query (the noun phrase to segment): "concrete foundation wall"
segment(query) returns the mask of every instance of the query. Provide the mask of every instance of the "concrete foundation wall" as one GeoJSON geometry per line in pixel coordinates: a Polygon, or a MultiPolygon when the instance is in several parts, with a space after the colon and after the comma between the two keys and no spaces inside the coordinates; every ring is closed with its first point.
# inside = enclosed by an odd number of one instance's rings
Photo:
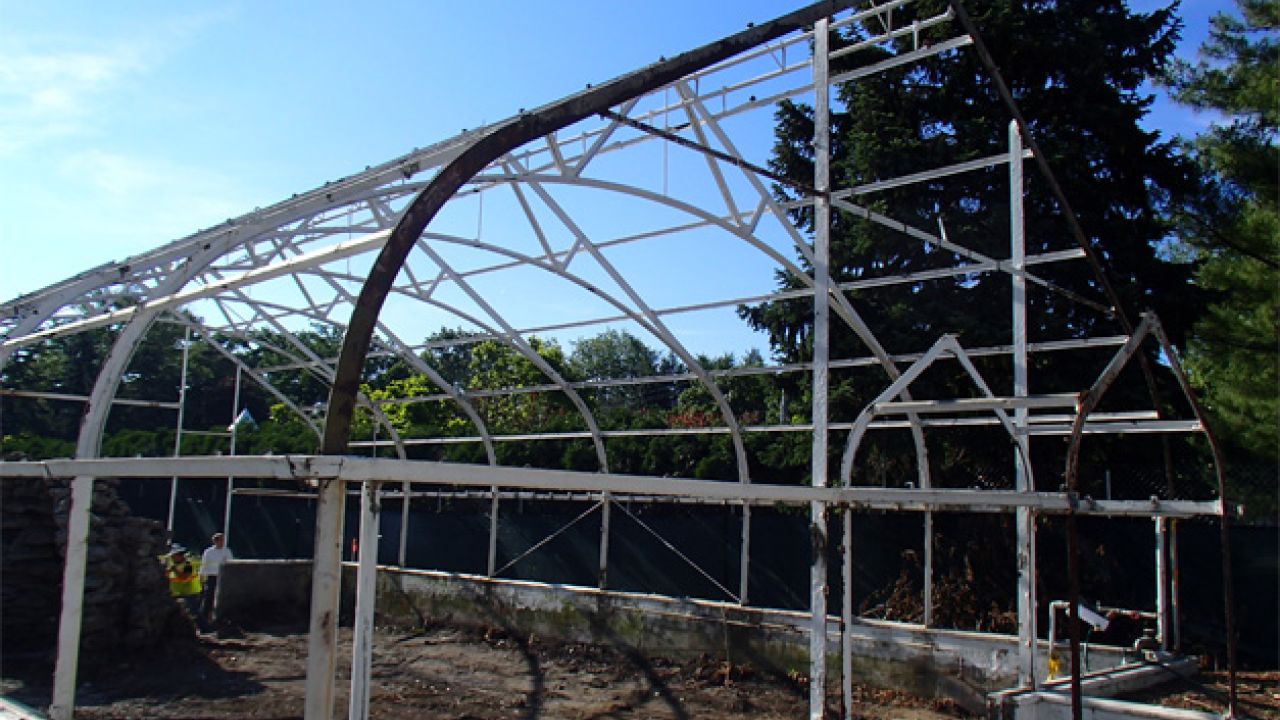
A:
{"type": "MultiPolygon", "coordinates": [[[[1081,706],[1083,720],[1221,720],[1221,715],[1185,709],[1169,708],[1106,699],[1085,697],[1081,706]]],[[[1072,711],[1070,697],[1052,693],[1036,693],[1025,703],[1019,705],[1013,716],[1014,720],[1072,720],[1072,711]]]]}
{"type": "MultiPolygon", "coordinates": [[[[723,603],[447,573],[382,567],[378,568],[377,623],[419,627],[441,624],[500,628],[513,633],[612,645],[624,652],[679,657],[710,655],[770,672],[808,674],[808,614],[746,607],[723,603]]],[[[853,672],[858,682],[868,685],[909,690],[921,695],[951,697],[976,710],[986,707],[986,694],[1016,683],[1016,637],[925,628],[860,619],[853,628],[853,672]]],[[[233,561],[226,566],[219,588],[219,607],[224,617],[245,627],[288,622],[305,625],[310,597],[310,561],[233,561]]],[[[827,662],[834,678],[840,668],[839,620],[831,618],[827,662]]],[[[344,564],[342,618],[349,623],[353,601],[355,565],[344,564]]],[[[1089,665],[1118,665],[1118,651],[1095,647],[1090,650],[1089,665]]]]}

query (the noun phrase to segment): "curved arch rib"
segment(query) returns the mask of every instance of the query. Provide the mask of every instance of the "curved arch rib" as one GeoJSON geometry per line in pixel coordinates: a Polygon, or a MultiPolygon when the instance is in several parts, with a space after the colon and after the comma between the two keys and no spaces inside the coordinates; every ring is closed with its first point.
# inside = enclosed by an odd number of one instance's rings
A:
{"type": "MultiPolygon", "coordinates": [[[[852,5],[851,0],[826,0],[590,89],[498,125],[443,166],[424,191],[411,202],[377,258],[361,290],[345,336],[330,399],[321,452],[335,456],[345,453],[363,366],[383,304],[408,255],[426,227],[461,186],[481,170],[515,148],[623,102],[676,81],[683,76],[790,33],[803,31],[817,19],[832,15],[852,5]]],[[[339,548],[334,541],[342,513],[343,483],[334,480],[323,485],[317,506],[317,543],[314,562],[307,691],[305,714],[312,720],[333,716],[339,548]]]]}
{"type": "Polygon", "coordinates": [[[608,465],[602,437],[594,415],[576,390],[565,380],[561,374],[542,358],[516,330],[464,279],[459,275],[441,255],[424,242],[417,243],[422,249],[451,281],[492,318],[501,327],[502,335],[510,342],[563,392],[580,412],[588,426],[596,451],[601,471],[608,472],[608,465]]]}
{"type": "MultiPolygon", "coordinates": [[[[888,386],[861,411],[851,429],[841,463],[840,477],[843,487],[851,485],[853,467],[857,452],[873,418],[877,413],[876,406],[902,394],[906,387],[946,353],[952,354],[974,382],[977,388],[985,397],[994,398],[994,394],[953,335],[944,334],[914,363],[888,386]]],[[[1011,438],[1017,439],[1016,430],[1006,412],[999,407],[992,410],[1011,438]]],[[[1023,457],[1024,463],[1030,468],[1029,458],[1023,457]]]]}
{"type": "Polygon", "coordinates": [[[737,461],[739,482],[750,482],[749,469],[744,442],[739,424],[733,411],[721,390],[697,360],[669,330],[659,317],[630,285],[598,248],[538,182],[525,180],[573,235],[577,246],[584,248],[613,281],[619,287],[624,291],[633,305],[646,320],[648,329],[674,352],[699,379],[709,391],[721,412],[730,431],[737,461]]]}

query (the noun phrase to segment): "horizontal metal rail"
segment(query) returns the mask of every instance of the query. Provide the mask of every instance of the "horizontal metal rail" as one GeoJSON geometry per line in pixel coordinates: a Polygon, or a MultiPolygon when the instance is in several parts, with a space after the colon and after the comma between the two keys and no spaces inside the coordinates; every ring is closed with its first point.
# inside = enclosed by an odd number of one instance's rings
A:
{"type": "Polygon", "coordinates": [[[916,512],[1008,512],[1020,507],[1034,508],[1038,513],[1179,518],[1220,515],[1220,501],[1150,500],[1145,501],[1095,500],[1065,493],[998,490],[844,487],[840,488],[698,480],[632,475],[352,457],[299,455],[273,456],[89,459],[0,462],[0,478],[124,477],[170,481],[175,476],[186,478],[241,478],[290,480],[306,484],[322,481],[416,483],[492,488],[496,487],[648,495],[658,502],[679,498],[726,500],[756,504],[805,505],[814,502],[857,509],[916,512]]]}

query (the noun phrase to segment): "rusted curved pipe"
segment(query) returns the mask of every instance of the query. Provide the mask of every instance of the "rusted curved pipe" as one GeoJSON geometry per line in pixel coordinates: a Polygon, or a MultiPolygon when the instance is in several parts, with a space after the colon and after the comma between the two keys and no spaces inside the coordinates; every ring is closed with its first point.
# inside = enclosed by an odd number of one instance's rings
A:
{"type": "Polygon", "coordinates": [[[331,390],[321,452],[335,456],[346,453],[356,394],[365,360],[379,313],[394,281],[413,246],[432,219],[461,186],[496,159],[526,143],[666,85],[694,72],[774,39],[808,28],[819,18],[828,17],[852,5],[854,0],[826,0],[626,75],[512,119],[488,132],[441,170],[407,208],[375,262],[361,290],[348,325],[331,390]]]}

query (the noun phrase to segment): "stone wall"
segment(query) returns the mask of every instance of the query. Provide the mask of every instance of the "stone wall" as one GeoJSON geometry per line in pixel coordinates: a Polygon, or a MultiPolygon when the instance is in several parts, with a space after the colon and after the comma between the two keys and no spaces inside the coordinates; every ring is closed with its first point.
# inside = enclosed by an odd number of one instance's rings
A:
{"type": "MultiPolygon", "coordinates": [[[[114,480],[97,480],[93,496],[81,642],[85,659],[92,661],[95,651],[150,646],[164,636],[194,632],[190,623],[170,594],[159,558],[167,551],[167,534],[161,523],[132,516],[129,509],[117,496],[114,480]]],[[[69,480],[6,480],[0,483],[0,607],[0,646],[6,652],[52,650],[56,642],[71,490],[69,480]]]]}

